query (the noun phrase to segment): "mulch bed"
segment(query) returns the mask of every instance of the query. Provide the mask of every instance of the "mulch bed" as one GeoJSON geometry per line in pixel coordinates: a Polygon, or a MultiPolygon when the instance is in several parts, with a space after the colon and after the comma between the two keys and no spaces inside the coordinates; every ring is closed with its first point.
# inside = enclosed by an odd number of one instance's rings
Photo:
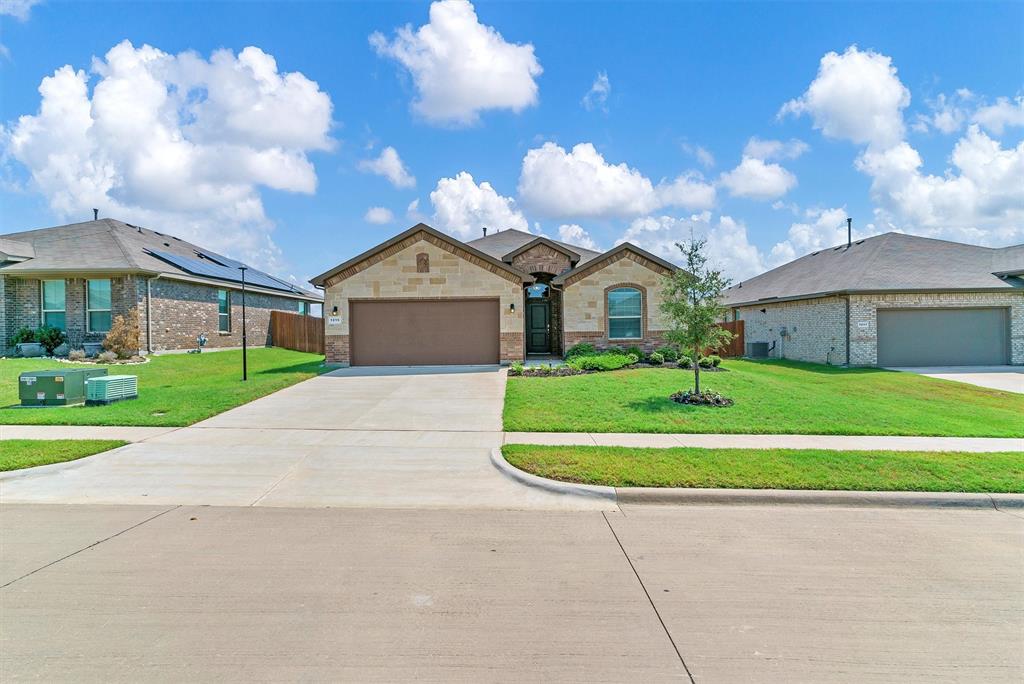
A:
{"type": "MultiPolygon", "coordinates": [[[[616,371],[590,370],[578,370],[565,366],[559,366],[547,371],[541,370],[536,367],[526,367],[521,374],[514,375],[510,372],[511,377],[561,377],[597,373],[612,372],[616,371]]],[[[635,364],[629,365],[617,370],[648,368],[656,368],[692,370],[692,366],[682,367],[676,362],[666,362],[662,364],[652,364],[640,362],[635,364]]],[[[700,373],[728,372],[726,368],[716,367],[705,368],[701,366],[700,373]]]]}
{"type": "Polygon", "coordinates": [[[715,392],[707,391],[696,393],[690,390],[686,390],[670,395],[670,399],[677,403],[692,405],[723,407],[732,406],[734,401],[715,392]]]}

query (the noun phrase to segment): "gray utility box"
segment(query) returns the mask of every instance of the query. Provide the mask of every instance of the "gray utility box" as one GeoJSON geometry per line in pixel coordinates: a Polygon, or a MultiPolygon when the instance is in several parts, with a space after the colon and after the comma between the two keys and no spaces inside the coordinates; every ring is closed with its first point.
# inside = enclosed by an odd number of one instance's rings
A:
{"type": "Polygon", "coordinates": [[[66,406],[84,403],[86,398],[86,382],[91,378],[107,375],[107,368],[75,369],[68,369],[22,372],[19,377],[19,397],[23,407],[66,406]]]}
{"type": "Polygon", "coordinates": [[[123,400],[137,398],[138,394],[137,387],[137,376],[131,375],[109,375],[90,379],[86,386],[86,405],[104,405],[123,400]]]}

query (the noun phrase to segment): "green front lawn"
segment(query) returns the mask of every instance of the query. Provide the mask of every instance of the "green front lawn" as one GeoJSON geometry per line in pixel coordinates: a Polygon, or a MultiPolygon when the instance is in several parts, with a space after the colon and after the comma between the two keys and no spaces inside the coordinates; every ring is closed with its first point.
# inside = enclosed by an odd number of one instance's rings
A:
{"type": "Polygon", "coordinates": [[[799,450],[763,449],[637,448],[580,446],[505,445],[502,450],[506,460],[517,468],[547,478],[569,482],[620,487],[661,487],[791,489],[882,491],[976,492],[1024,492],[1024,452],[985,453],[799,450]]]}
{"type": "Polygon", "coordinates": [[[127,442],[116,440],[22,440],[0,440],[0,472],[74,460],[125,445],[127,442]]]}
{"type": "Polygon", "coordinates": [[[79,368],[83,366],[44,359],[0,359],[0,407],[0,424],[171,426],[189,425],[317,375],[325,371],[322,356],[276,348],[256,348],[248,352],[248,382],[241,380],[241,351],[228,351],[156,356],[147,364],[109,366],[109,374],[132,374],[138,376],[139,399],[92,407],[18,408],[18,377],[21,372],[40,369],[79,368]]]}
{"type": "Polygon", "coordinates": [[[1024,437],[1024,395],[882,369],[846,369],[799,362],[728,360],[722,364],[729,372],[702,373],[702,389],[712,389],[736,400],[735,406],[722,408],[679,405],[667,399],[672,392],[692,387],[693,371],[663,368],[649,368],[563,377],[509,377],[503,414],[506,431],[573,432],[702,433],[743,433],[1024,437]]]}

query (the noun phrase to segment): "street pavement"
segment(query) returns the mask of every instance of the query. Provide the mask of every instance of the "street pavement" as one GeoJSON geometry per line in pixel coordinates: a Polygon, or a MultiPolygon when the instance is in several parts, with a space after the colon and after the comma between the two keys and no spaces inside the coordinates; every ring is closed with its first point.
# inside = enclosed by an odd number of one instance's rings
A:
{"type": "Polygon", "coordinates": [[[1024,672],[1024,517],[997,510],[830,508],[811,506],[626,506],[614,511],[405,510],[171,506],[5,505],[0,510],[0,675],[3,681],[453,681],[942,682],[949,681],[1020,682],[1024,672]]]}

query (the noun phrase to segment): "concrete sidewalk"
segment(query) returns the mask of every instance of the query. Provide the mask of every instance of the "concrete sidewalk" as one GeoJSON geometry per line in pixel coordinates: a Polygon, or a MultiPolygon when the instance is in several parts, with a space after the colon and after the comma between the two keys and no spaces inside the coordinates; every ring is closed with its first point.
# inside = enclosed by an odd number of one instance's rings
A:
{"type": "MultiPolygon", "coordinates": [[[[573,445],[665,448],[675,447],[775,449],[881,450],[894,451],[954,451],[971,452],[1024,451],[1024,438],[884,436],[697,434],[501,432],[496,430],[392,429],[353,427],[329,429],[317,428],[274,428],[268,431],[260,427],[226,427],[234,424],[233,418],[220,421],[215,418],[195,426],[184,428],[97,426],[0,426],[0,439],[117,439],[133,442],[141,442],[180,431],[174,440],[180,443],[217,443],[216,430],[233,430],[232,436],[237,437],[242,429],[274,435],[269,443],[286,444],[299,433],[309,433],[315,442],[342,444],[372,444],[376,435],[388,446],[407,446],[486,447],[504,444],[573,445]]],[[[263,425],[266,421],[255,421],[255,425],[263,425]]]]}
{"type": "Polygon", "coordinates": [[[802,449],[914,451],[952,451],[973,452],[1024,451],[1024,439],[1011,438],[877,436],[799,435],[692,434],[589,433],[561,433],[505,432],[504,444],[568,445],[642,447],[658,448],[687,447],[730,449],[802,449]]]}

